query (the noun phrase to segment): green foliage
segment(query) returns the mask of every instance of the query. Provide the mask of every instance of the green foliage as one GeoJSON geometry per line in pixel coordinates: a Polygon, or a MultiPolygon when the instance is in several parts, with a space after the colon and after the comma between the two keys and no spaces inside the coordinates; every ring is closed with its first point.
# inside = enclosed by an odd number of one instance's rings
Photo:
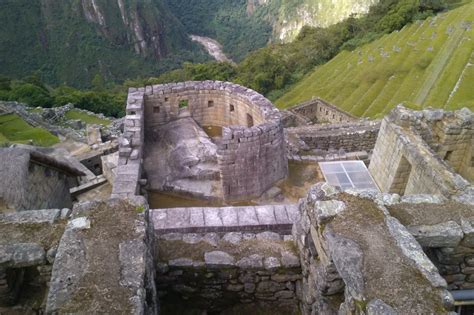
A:
{"type": "MultiPolygon", "coordinates": [[[[408,23],[421,16],[425,17],[445,7],[444,2],[440,0],[382,0],[372,7],[367,15],[360,18],[352,16],[341,22],[326,28],[318,28],[304,27],[293,42],[286,44],[274,44],[260,49],[248,55],[238,66],[235,70],[228,66],[229,72],[222,69],[214,70],[218,63],[213,63],[194,65],[187,63],[180,69],[169,72],[151,80],[142,80],[141,82],[157,84],[168,82],[209,79],[230,80],[249,87],[274,99],[288,89],[290,85],[298,81],[316,66],[320,65],[328,61],[343,50],[353,50],[365,44],[372,42],[387,33],[401,28],[408,23]],[[219,70],[223,72],[225,76],[219,75],[219,70]]],[[[217,37],[210,32],[215,28],[208,29],[208,22],[216,17],[216,12],[209,9],[214,5],[220,6],[231,5],[225,0],[210,4],[206,1],[199,1],[169,0],[171,4],[176,5],[175,12],[184,14],[188,29],[203,32],[210,36],[217,37]]],[[[372,82],[384,74],[371,73],[367,79],[372,82]]],[[[285,10],[294,10],[288,2],[284,6],[285,10]]],[[[235,11],[240,6],[234,6],[235,11]]],[[[423,62],[418,66],[424,66],[423,62]]]]}
{"type": "Polygon", "coordinates": [[[0,19],[2,23],[0,30],[0,73],[15,78],[22,78],[34,71],[44,81],[54,85],[63,84],[83,88],[89,88],[94,76],[98,74],[107,82],[120,82],[130,77],[149,76],[179,67],[185,60],[199,62],[207,58],[198,46],[191,43],[179,21],[175,19],[162,0],[141,1],[135,0],[124,0],[126,18],[130,20],[139,17],[144,36],[150,49],[153,35],[160,41],[156,44],[160,50],[141,55],[136,52],[132,34],[134,30],[123,22],[118,2],[102,1],[96,2],[106,22],[106,26],[86,19],[87,14],[94,16],[83,7],[83,1],[60,1],[16,0],[14,1],[0,1],[0,19]]]}
{"type": "Polygon", "coordinates": [[[29,106],[38,107],[36,106],[47,107],[51,107],[53,103],[48,91],[36,85],[30,83],[26,83],[22,82],[13,84],[10,93],[9,99],[28,104],[29,106]]]}
{"type": "Polygon", "coordinates": [[[401,31],[392,33],[352,51],[343,51],[327,63],[316,68],[302,80],[293,86],[276,101],[277,106],[285,108],[318,96],[330,101],[346,111],[359,116],[380,117],[402,102],[413,108],[438,107],[450,110],[466,107],[474,109],[474,90],[472,84],[474,76],[473,57],[474,40],[472,31],[462,27],[462,21],[472,21],[474,17],[474,2],[424,21],[417,21],[404,27],[401,31]]]}
{"type": "Polygon", "coordinates": [[[18,116],[15,114],[8,114],[6,115],[0,115],[0,144],[19,143],[27,144],[31,143],[38,146],[50,146],[59,142],[58,138],[50,133],[46,130],[41,128],[35,128],[31,126],[18,116]]]}
{"type": "Polygon", "coordinates": [[[180,100],[179,103],[179,108],[187,108],[188,106],[188,102],[189,104],[188,100],[180,100]]]}
{"type": "Polygon", "coordinates": [[[269,5],[257,7],[255,12],[249,16],[246,11],[247,0],[166,0],[169,8],[180,20],[188,33],[211,37],[220,42],[223,46],[226,53],[233,59],[239,61],[243,59],[248,53],[266,45],[271,36],[272,30],[272,25],[266,17],[269,16],[269,10],[274,10],[274,5],[269,5]]]}

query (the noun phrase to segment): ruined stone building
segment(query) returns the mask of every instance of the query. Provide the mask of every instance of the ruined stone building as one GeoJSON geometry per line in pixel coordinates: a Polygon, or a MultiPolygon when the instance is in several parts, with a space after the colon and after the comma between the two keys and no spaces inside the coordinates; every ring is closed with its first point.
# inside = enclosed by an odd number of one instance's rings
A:
{"type": "MultiPolygon", "coordinates": [[[[417,314],[467,314],[472,298],[462,298],[468,289],[474,289],[474,213],[473,169],[474,114],[466,109],[450,112],[439,110],[412,111],[400,106],[381,121],[357,120],[318,98],[282,113],[258,93],[232,83],[205,81],[150,86],[130,90],[116,167],[112,158],[104,158],[103,170],[114,182],[110,200],[74,203],[72,208],[0,213],[0,311],[63,313],[170,314],[417,314]],[[318,167],[318,162],[355,161],[371,176],[378,189],[358,189],[329,185],[311,167],[310,187],[295,199],[287,198],[294,188],[280,184],[286,181],[300,185],[295,179],[294,164],[318,167]],[[151,202],[151,195],[156,191],[220,203],[166,206],[151,202]],[[210,128],[220,131],[215,134],[206,133],[210,128]],[[279,189],[279,194],[268,193],[279,189]]],[[[344,171],[351,179],[357,176],[348,163],[344,171]]],[[[335,172],[334,178],[346,176],[335,172]]]]}
{"type": "Polygon", "coordinates": [[[0,172],[2,180],[0,190],[0,212],[4,209],[9,209],[18,211],[23,210],[61,208],[72,208],[72,201],[69,189],[77,184],[77,178],[85,175],[83,172],[63,162],[41,153],[37,151],[19,148],[0,149],[0,172]]]}

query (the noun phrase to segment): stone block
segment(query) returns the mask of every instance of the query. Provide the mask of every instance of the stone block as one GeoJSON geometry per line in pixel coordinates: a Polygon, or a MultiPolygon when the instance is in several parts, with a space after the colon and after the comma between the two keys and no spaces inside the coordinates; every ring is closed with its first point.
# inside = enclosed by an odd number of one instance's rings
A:
{"type": "Polygon", "coordinates": [[[223,223],[220,214],[219,208],[204,208],[204,217],[205,225],[209,227],[218,227],[223,226],[223,223]]]}
{"type": "Polygon", "coordinates": [[[435,248],[442,247],[456,247],[459,243],[463,237],[463,233],[461,228],[455,221],[449,221],[434,225],[411,226],[407,228],[408,230],[423,247],[431,247],[435,248]]]}
{"type": "Polygon", "coordinates": [[[15,268],[21,268],[40,265],[44,264],[46,261],[46,255],[44,249],[40,245],[32,243],[19,243],[21,244],[4,245],[0,245],[0,267],[15,268]]]}
{"type": "Polygon", "coordinates": [[[207,266],[212,267],[225,267],[234,266],[235,264],[235,258],[227,253],[226,252],[218,251],[213,251],[211,252],[206,252],[204,255],[204,259],[207,266]]]}

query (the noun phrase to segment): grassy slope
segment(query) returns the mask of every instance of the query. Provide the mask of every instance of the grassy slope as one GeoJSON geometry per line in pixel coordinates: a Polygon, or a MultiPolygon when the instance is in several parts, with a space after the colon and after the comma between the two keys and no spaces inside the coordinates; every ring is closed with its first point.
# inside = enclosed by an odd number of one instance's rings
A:
{"type": "Polygon", "coordinates": [[[351,52],[344,51],[327,63],[317,68],[275,102],[282,109],[318,96],[334,103],[344,110],[359,116],[380,117],[399,103],[404,102],[413,108],[423,108],[429,106],[453,109],[464,107],[474,108],[474,92],[472,86],[474,75],[473,57],[474,35],[474,1],[463,6],[424,21],[420,21],[351,52]],[[470,22],[472,27],[465,27],[470,22]]]}
{"type": "Polygon", "coordinates": [[[99,118],[73,109],[67,112],[66,112],[65,116],[69,119],[79,119],[83,121],[84,123],[89,124],[100,124],[105,125],[105,126],[110,124],[110,121],[105,119],[101,119],[99,118]]]}
{"type": "Polygon", "coordinates": [[[34,145],[43,146],[50,146],[59,142],[58,138],[50,133],[46,130],[42,128],[35,128],[31,126],[18,116],[15,114],[8,114],[4,115],[0,115],[0,144],[11,143],[20,143],[27,144],[31,139],[34,145]]]}

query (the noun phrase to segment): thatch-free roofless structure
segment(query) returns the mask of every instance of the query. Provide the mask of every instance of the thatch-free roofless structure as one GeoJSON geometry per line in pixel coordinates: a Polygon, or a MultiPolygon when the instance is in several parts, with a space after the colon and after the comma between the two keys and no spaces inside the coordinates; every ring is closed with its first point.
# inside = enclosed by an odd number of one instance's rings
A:
{"type": "Polygon", "coordinates": [[[5,148],[0,150],[0,197],[0,212],[3,210],[14,210],[18,211],[25,210],[56,208],[72,207],[72,203],[69,188],[77,184],[77,177],[86,175],[84,173],[69,164],[37,151],[23,148],[5,148]]]}

